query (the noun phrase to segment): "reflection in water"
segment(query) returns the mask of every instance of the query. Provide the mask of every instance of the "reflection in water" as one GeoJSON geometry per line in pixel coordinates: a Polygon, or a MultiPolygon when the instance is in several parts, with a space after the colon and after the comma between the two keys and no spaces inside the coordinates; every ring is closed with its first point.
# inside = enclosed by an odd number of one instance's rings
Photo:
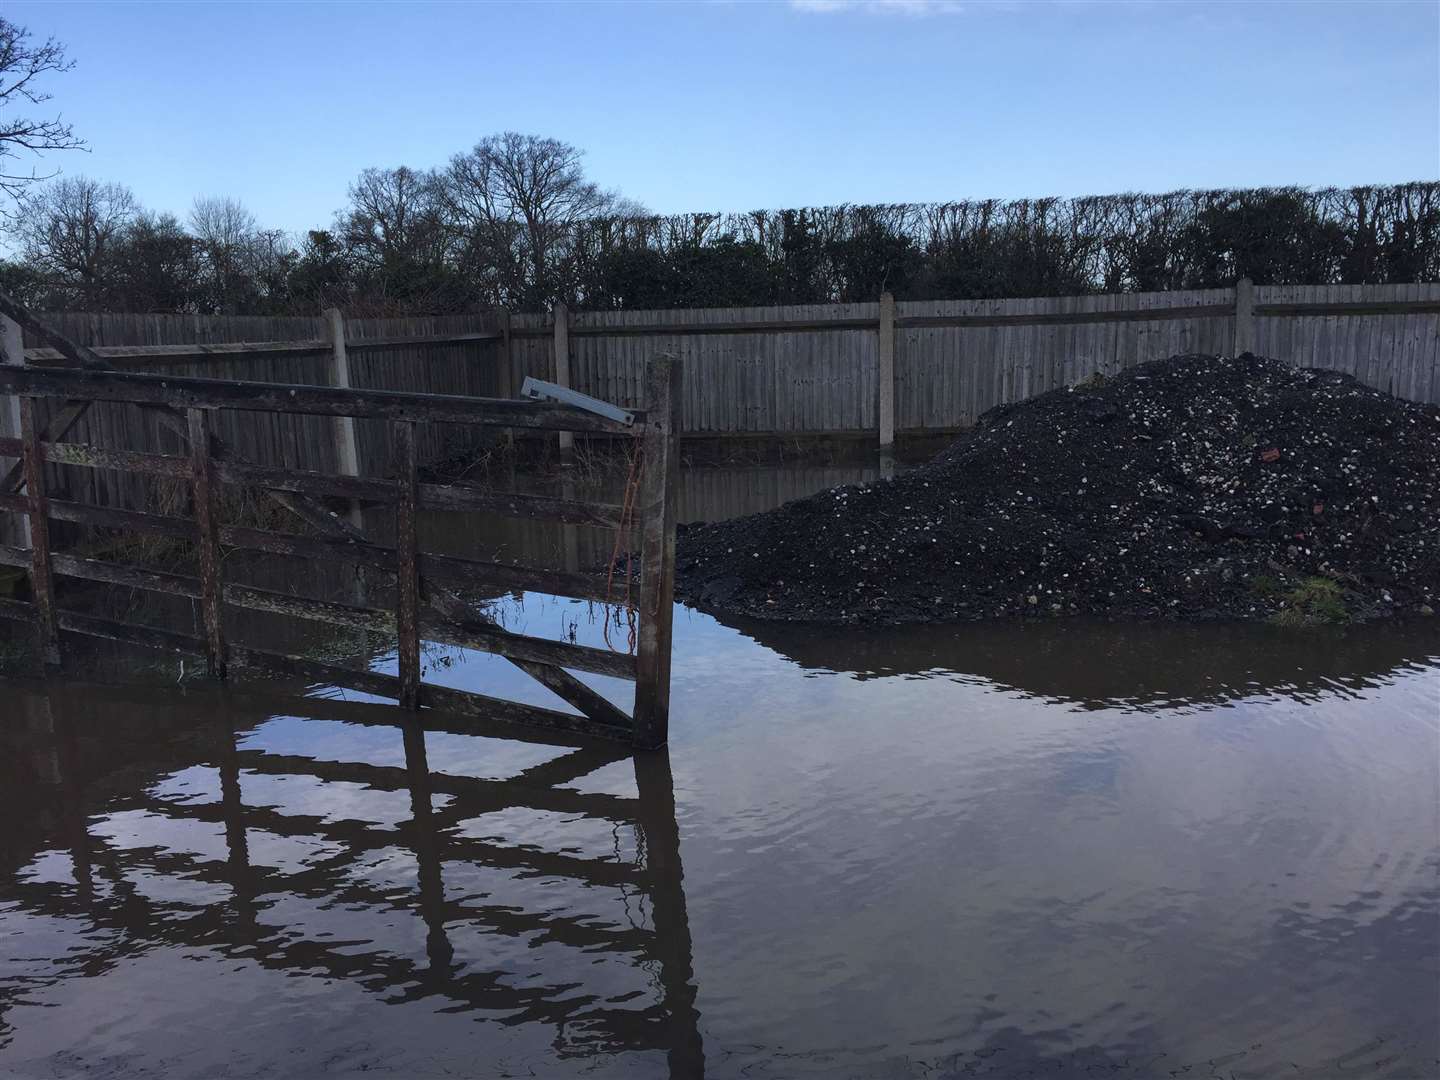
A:
{"type": "MultiPolygon", "coordinates": [[[[360,988],[388,1006],[420,1005],[431,1014],[470,1013],[498,1027],[544,1029],[557,1056],[661,1054],[671,1076],[700,1076],[704,1070],[669,762],[664,753],[629,756],[611,747],[536,745],[401,724],[391,707],[305,701],[308,718],[270,716],[220,693],[175,704],[53,688],[17,693],[22,721],[4,724],[6,829],[0,881],[0,919],[9,930],[0,995],[0,1068],[145,1070],[145,1049],[113,1036],[119,1015],[87,1016],[88,1032],[71,1017],[62,1042],[48,1038],[34,1006],[80,992],[62,985],[73,979],[123,978],[124,969],[176,952],[193,961],[360,988]],[[615,784],[617,765],[628,765],[633,794],[574,789],[599,769],[615,784]],[[65,941],[47,957],[40,943],[65,941]]],[[[303,1044],[244,1047],[226,1038],[209,1048],[170,1032],[176,1046],[154,1041],[176,1075],[208,1075],[222,1061],[240,1071],[281,1051],[298,1056],[297,1073],[316,1067],[303,1044]]],[[[377,1023],[371,1009],[364,1029],[351,1033],[350,1068],[392,1067],[405,1017],[377,1023]]],[[[166,1027],[184,1013],[173,1001],[144,1026],[166,1027]]],[[[475,1060],[497,1060],[484,1033],[475,1040],[475,1060]]],[[[180,974],[180,1000],[198,988],[180,974]]]]}
{"type": "MultiPolygon", "coordinates": [[[[0,1074],[142,1076],[510,1075],[934,1078],[1432,1078],[1440,1075],[1440,632],[1435,623],[1289,635],[1264,627],[1049,623],[859,630],[722,622],[683,609],[677,613],[671,759],[401,725],[385,706],[317,699],[267,710],[214,692],[0,687],[0,1074]]],[[[440,543],[480,559],[543,549],[560,562],[604,559],[614,538],[457,517],[440,543]]],[[[850,477],[738,470],[692,479],[690,517],[723,517],[850,477]]],[[[500,657],[428,649],[434,681],[556,708],[558,700],[500,657]]],[[[497,600],[496,611],[515,630],[602,646],[601,622],[587,606],[534,595],[497,600]]],[[[365,640],[333,640],[235,615],[236,636],[387,668],[394,653],[365,640]]],[[[356,585],[329,566],[309,578],[277,558],[249,569],[271,587],[343,591],[356,585]]],[[[626,706],[629,684],[595,678],[596,688],[626,706]]]]}
{"type": "Polygon", "coordinates": [[[1430,623],[1315,629],[1299,632],[1265,625],[1223,624],[1120,623],[1071,619],[884,628],[848,628],[842,633],[827,633],[803,624],[737,619],[728,621],[751,639],[812,671],[844,673],[863,679],[909,676],[961,677],[1091,709],[1177,707],[1237,701],[1260,694],[1281,694],[1301,700],[1328,693],[1362,691],[1403,671],[1424,672],[1440,654],[1440,628],[1430,623]]]}

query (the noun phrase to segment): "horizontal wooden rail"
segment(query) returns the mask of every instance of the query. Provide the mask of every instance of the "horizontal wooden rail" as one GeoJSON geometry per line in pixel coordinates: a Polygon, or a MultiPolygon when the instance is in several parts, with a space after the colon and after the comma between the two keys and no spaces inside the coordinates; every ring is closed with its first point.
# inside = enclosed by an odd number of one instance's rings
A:
{"type": "Polygon", "coordinates": [[[419,347],[444,347],[494,343],[502,340],[503,336],[499,331],[429,336],[407,336],[368,338],[360,337],[356,338],[346,337],[347,352],[419,347]]]}
{"type": "MultiPolygon", "coordinates": [[[[522,590],[602,603],[610,601],[611,584],[602,575],[580,572],[556,571],[509,564],[484,562],[455,556],[421,554],[417,560],[422,577],[489,590],[492,596],[522,590]]],[[[366,567],[393,571],[397,551],[387,546],[230,527],[225,535],[236,545],[254,550],[313,558],[341,558],[366,567]]],[[[69,577],[189,597],[198,597],[199,580],[178,574],[112,562],[56,553],[52,559],[55,572],[69,577]]],[[[32,557],[29,549],[0,545],[0,565],[28,568],[32,557]]],[[[160,515],[129,518],[129,528],[174,536],[169,522],[158,523],[148,520],[160,515]]],[[[97,518],[86,514],[84,504],[67,504],[68,519],[100,524],[99,517],[135,513],[105,510],[97,518]]]]}
{"type": "Polygon", "coordinates": [[[333,388],[307,385],[220,380],[140,373],[52,368],[28,368],[0,364],[0,393],[109,401],[176,408],[235,409],[293,414],[488,425],[535,429],[632,433],[631,427],[592,413],[551,402],[333,388]]]}
{"type": "Polygon", "coordinates": [[[549,570],[508,564],[479,562],[457,557],[422,553],[418,559],[420,572],[424,578],[506,592],[521,591],[543,593],[603,603],[611,601],[610,586],[604,575],[581,572],[549,570]]]}
{"type": "MultiPolygon", "coordinates": [[[[193,520],[145,512],[125,510],[57,499],[48,499],[49,517],[56,520],[120,529],[128,532],[163,536],[186,540],[197,540],[201,531],[193,520]]],[[[0,509],[28,513],[28,499],[24,496],[0,492],[0,509]]]]}
{"type": "MultiPolygon", "coordinates": [[[[419,510],[488,513],[513,517],[546,520],[611,529],[620,527],[622,507],[605,502],[516,493],[460,484],[449,485],[419,483],[419,510]]],[[[393,481],[368,477],[351,477],[268,466],[215,462],[215,479],[228,483],[310,495],[385,504],[394,502],[398,491],[393,481]]],[[[178,456],[107,450],[83,444],[57,442],[44,444],[47,463],[131,472],[178,479],[189,476],[190,460],[178,456]]],[[[0,456],[20,456],[22,444],[18,438],[0,437],[0,456]]],[[[20,504],[5,504],[13,509],[24,509],[20,504]]]]}
{"type": "Polygon", "coordinates": [[[897,329],[922,328],[1033,326],[1046,325],[1080,325],[1112,322],[1157,321],[1192,318],[1228,317],[1235,315],[1234,303],[1213,304],[1133,309],[1121,311],[1088,311],[1009,314],[950,314],[927,316],[896,316],[894,324],[897,329]]]}
{"type": "MultiPolygon", "coordinates": [[[[697,336],[787,332],[815,332],[878,329],[879,317],[869,318],[728,320],[711,322],[571,323],[569,336],[697,336]]],[[[1234,314],[1234,303],[1079,312],[1057,312],[1014,314],[967,314],[896,317],[895,327],[924,327],[1034,325],[1157,320],[1191,317],[1221,317],[1234,314]]],[[[330,353],[334,343],[324,339],[204,343],[164,345],[91,345],[93,354],[127,367],[142,362],[159,364],[217,359],[240,359],[330,353]]],[[[1440,314],[1440,302],[1429,300],[1398,300],[1378,302],[1320,302],[1255,304],[1254,316],[1440,314]]],[[[426,347],[445,347],[502,343],[507,336],[498,330],[466,333],[346,339],[347,352],[426,347]]],[[[26,348],[26,362],[45,365],[68,362],[59,350],[47,347],[26,348]]],[[[514,339],[551,338],[554,329],[547,326],[512,328],[508,336],[514,339]]]]}
{"type": "MultiPolygon", "coordinates": [[[[389,703],[334,696],[347,687],[335,682],[331,697],[325,689],[298,694],[288,680],[253,680],[229,687],[204,681],[187,688],[187,693],[213,714],[224,701],[257,710],[266,709],[303,719],[329,720],[370,727],[402,728],[415,723],[415,715],[389,703]]],[[[573,751],[526,770],[527,774],[541,772],[581,754],[603,758],[607,754],[616,754],[593,767],[629,758],[613,741],[595,742],[571,734],[533,729],[518,733],[509,724],[488,725],[472,717],[435,711],[426,716],[423,727],[428,731],[488,738],[564,748],[573,751]]],[[[106,697],[142,707],[154,704],[153,691],[138,685],[115,683],[103,686],[106,697]]],[[[33,604],[0,598],[0,617],[18,621],[34,621],[33,604]]],[[[199,637],[177,636],[197,648],[205,648],[199,637]]],[[[159,651],[186,652],[168,646],[182,643],[168,639],[159,651]]],[[[322,680],[303,677],[306,686],[323,686],[322,680]]],[[[91,616],[72,612],[79,621],[91,616]]]]}
{"type": "Polygon", "coordinates": [[[428,639],[518,660],[525,660],[632,681],[637,679],[636,658],[630,654],[514,633],[500,628],[469,626],[458,628],[441,626],[433,617],[421,616],[421,628],[428,639]]]}
{"type": "MultiPolygon", "coordinates": [[[[500,627],[444,620],[430,614],[420,622],[427,640],[521,660],[531,661],[633,681],[636,677],[636,659],[629,654],[510,632],[500,627]]],[[[395,632],[394,612],[334,603],[227,582],[221,590],[225,603],[242,608],[361,629],[384,636],[395,632]]],[[[594,575],[570,575],[443,556],[422,555],[418,561],[422,576],[468,584],[482,583],[501,592],[511,591],[517,578],[528,583],[517,587],[551,593],[558,584],[573,583],[577,592],[602,594],[578,598],[605,601],[606,582],[594,575]]],[[[389,547],[227,526],[220,530],[221,543],[242,549],[316,559],[342,559],[370,569],[392,571],[396,563],[396,550],[389,547]]],[[[62,576],[195,599],[204,595],[200,578],[57,553],[51,557],[54,571],[62,576]]],[[[50,516],[57,519],[193,540],[199,538],[199,528],[194,522],[172,517],[53,500],[50,516]]],[[[0,546],[0,564],[28,568],[31,556],[25,549],[0,546]]],[[[22,508],[22,496],[0,495],[0,509],[22,508]]]]}
{"type": "MultiPolygon", "coordinates": [[[[258,359],[289,355],[322,355],[332,352],[333,343],[324,339],[305,340],[177,344],[173,345],[91,345],[91,351],[100,357],[126,367],[138,365],[203,361],[211,359],[258,359]]],[[[472,333],[429,336],[410,336],[348,339],[346,345],[349,352],[424,347],[445,347],[493,343],[502,340],[500,332],[476,332],[472,333]]],[[[47,346],[25,349],[26,362],[44,365],[68,363],[67,358],[58,350],[47,346]]]]}
{"type": "Polygon", "coordinates": [[[1440,314],[1440,300],[1399,300],[1383,302],[1317,302],[1295,303],[1259,303],[1254,305],[1252,314],[1257,317],[1391,315],[1440,314]]]}
{"type": "MultiPolygon", "coordinates": [[[[168,345],[130,345],[92,346],[91,351],[99,357],[126,366],[143,362],[156,363],[201,361],[209,359],[257,359],[288,355],[322,354],[330,351],[331,345],[323,339],[290,341],[204,343],[168,345]]],[[[26,362],[42,365],[64,365],[71,362],[59,349],[47,347],[25,349],[26,362]]]]}
{"type": "MultiPolygon", "coordinates": [[[[188,477],[190,472],[189,458],[121,450],[104,449],[83,444],[60,442],[45,442],[44,447],[47,464],[107,469],[180,479],[188,477]]],[[[18,439],[0,437],[0,456],[16,456],[21,443],[18,439]]]]}
{"type": "MultiPolygon", "coordinates": [[[[851,318],[816,320],[767,320],[669,324],[665,323],[580,325],[572,323],[568,331],[570,336],[603,336],[726,335],[777,332],[866,330],[878,328],[878,318],[851,318]]],[[[552,327],[511,329],[512,338],[550,338],[553,333],[552,327]]]]}
{"type": "MultiPolygon", "coordinates": [[[[1233,302],[1198,305],[1143,308],[1118,310],[1008,314],[978,313],[898,316],[893,324],[898,328],[1052,325],[1098,323],[1117,321],[1149,321],[1196,317],[1223,317],[1233,315],[1235,310],[1233,302]]],[[[691,336],[748,334],[755,333],[878,330],[881,322],[878,315],[872,318],[737,321],[702,323],[570,324],[568,336],[691,336]]],[[[553,331],[549,327],[512,329],[511,336],[517,338],[549,338],[553,331]]]]}
{"type": "MultiPolygon", "coordinates": [[[[530,725],[609,739],[628,739],[630,731],[577,715],[426,683],[421,685],[421,707],[478,721],[530,725]]],[[[396,676],[341,667],[287,654],[229,644],[230,665],[298,679],[314,684],[344,687],[398,701],[401,681],[396,676]]],[[[56,611],[57,625],[65,632],[189,656],[204,657],[208,647],[204,639],[191,635],[60,609],[56,611]]],[[[27,622],[36,620],[35,605],[0,597],[0,617],[27,622]]],[[[344,707],[357,703],[315,702],[316,711],[351,719],[344,707]]],[[[373,723],[397,724],[400,717],[388,717],[369,721],[373,723]]],[[[0,548],[0,564],[4,564],[6,549],[0,548]]]]}

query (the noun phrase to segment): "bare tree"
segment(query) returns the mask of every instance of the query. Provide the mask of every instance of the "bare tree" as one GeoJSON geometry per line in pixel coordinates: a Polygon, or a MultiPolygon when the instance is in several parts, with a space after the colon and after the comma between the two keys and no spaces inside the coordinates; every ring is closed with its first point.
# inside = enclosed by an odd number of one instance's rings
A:
{"type": "Polygon", "coordinates": [[[129,189],[114,183],[103,183],[84,177],[65,177],[28,193],[21,205],[21,211],[12,228],[27,263],[57,284],[90,290],[90,294],[110,281],[113,266],[128,230],[138,213],[138,204],[129,189]]]}
{"type": "Polygon", "coordinates": [[[350,207],[344,222],[346,239],[359,257],[378,268],[408,261],[424,264],[443,258],[446,242],[445,225],[436,196],[434,175],[402,166],[394,169],[367,168],[349,189],[350,207]]]}
{"type": "Polygon", "coordinates": [[[197,241],[208,281],[209,306],[217,313],[234,313],[242,289],[248,279],[248,258],[256,230],[255,217],[237,200],[226,197],[201,197],[194,200],[189,220],[191,232],[197,241]]]}
{"type": "Polygon", "coordinates": [[[637,205],[621,199],[584,177],[582,151],[557,139],[508,132],[484,139],[470,151],[453,158],[444,173],[442,189],[449,210],[468,235],[509,279],[510,301],[532,306],[553,300],[566,291],[564,265],[575,227],[584,220],[641,210],[637,205]]]}
{"type": "Polygon", "coordinates": [[[361,291],[369,294],[377,310],[450,310],[473,300],[456,273],[452,257],[456,233],[439,197],[435,174],[402,167],[394,169],[366,169],[349,189],[350,206],[338,224],[361,283],[361,291]]]}
{"type": "Polygon", "coordinates": [[[26,173],[10,161],[25,155],[38,156],[47,151],[84,148],[84,142],[73,134],[72,126],[58,117],[47,119],[21,114],[20,110],[44,104],[53,96],[39,88],[38,81],[47,74],[67,72],[74,64],[65,58],[64,47],[51,38],[39,44],[33,43],[29,31],[0,17],[0,191],[16,200],[31,185],[55,174],[38,174],[33,167],[26,173]]]}

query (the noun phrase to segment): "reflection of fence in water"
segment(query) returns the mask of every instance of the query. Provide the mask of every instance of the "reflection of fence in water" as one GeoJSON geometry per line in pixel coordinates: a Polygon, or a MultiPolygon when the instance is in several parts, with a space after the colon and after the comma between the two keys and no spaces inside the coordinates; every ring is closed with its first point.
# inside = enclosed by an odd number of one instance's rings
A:
{"type": "MultiPolygon", "coordinates": [[[[19,694],[21,719],[0,730],[11,766],[30,774],[8,788],[37,834],[18,839],[30,852],[0,862],[19,910],[75,923],[65,967],[78,975],[99,975],[135,952],[167,947],[214,949],[286,974],[345,980],[394,1003],[436,998],[443,1009],[478,1010],[503,1023],[554,1025],[561,1054],[665,1050],[673,1075],[700,1075],[703,1065],[669,761],[664,751],[630,756],[621,749],[539,736],[557,754],[497,780],[434,771],[426,740],[444,739],[446,757],[499,756],[473,725],[419,724],[393,706],[311,699],[287,702],[284,719],[227,705],[212,708],[143,702],[128,710],[107,700],[104,717],[83,715],[95,706],[60,689],[19,694]],[[400,729],[393,756],[404,766],[332,760],[247,746],[251,742],[284,740],[290,719],[305,730],[324,730],[316,720],[400,729]],[[74,884],[12,876],[45,845],[44,830],[68,848],[74,884]],[[627,761],[633,766],[636,797],[570,789],[599,768],[627,761]],[[376,934],[386,923],[366,916],[410,910],[425,926],[424,958],[405,955],[403,929],[376,934]],[[507,973],[464,959],[467,952],[493,959],[495,941],[524,941],[525,969],[507,973]],[[404,803],[375,821],[351,816],[359,792],[394,794],[404,803]],[[158,748],[159,769],[137,770],[116,740],[158,748]],[[300,842],[313,855],[288,870],[275,845],[300,842]],[[382,870],[407,848],[412,882],[398,882],[382,870]],[[605,973],[629,984],[624,993],[575,985],[605,973]],[[533,974],[552,947],[568,950],[564,970],[533,974]],[[156,714],[171,713],[184,746],[156,731],[156,714]],[[164,881],[163,899],[154,899],[136,881],[164,881]],[[309,903],[306,923],[277,924],[278,910],[291,919],[309,903]],[[546,823],[563,825],[565,844],[541,844],[555,832],[546,823]],[[656,984],[632,985],[640,972],[657,972],[656,984]],[[198,765],[205,767],[206,791],[194,791],[198,765]],[[633,829],[633,851],[620,844],[625,826],[633,829]],[[616,916],[597,915],[608,893],[616,916]],[[46,805],[23,806],[25,789],[46,805]],[[475,933],[486,935],[479,950],[470,948],[475,933]]],[[[0,1037],[19,998],[35,988],[18,979],[0,993],[0,1037]]],[[[522,746],[509,732],[484,732],[522,746]]]]}
{"type": "MultiPolygon", "coordinates": [[[[698,466],[679,469],[676,498],[676,520],[683,525],[726,520],[766,511],[788,502],[837,487],[871,481],[881,475],[877,464],[801,465],[770,465],[698,466]]],[[[436,551],[497,559],[522,557],[560,570],[581,571],[609,565],[616,539],[613,530],[527,519],[498,517],[423,515],[422,532],[436,551]]],[[[575,499],[619,500],[623,493],[624,461],[605,461],[595,475],[556,480],[528,476],[507,477],[503,484],[517,483],[528,493],[575,499]]]]}

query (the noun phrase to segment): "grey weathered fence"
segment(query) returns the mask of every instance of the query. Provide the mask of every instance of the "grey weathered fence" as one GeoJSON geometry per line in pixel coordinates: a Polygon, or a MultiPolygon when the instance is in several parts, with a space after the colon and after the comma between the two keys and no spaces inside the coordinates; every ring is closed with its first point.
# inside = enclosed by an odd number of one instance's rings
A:
{"type": "MultiPolygon", "coordinates": [[[[53,326],[121,366],[174,374],[508,397],[532,374],[629,407],[640,407],[645,362],[660,352],[676,354],[684,363],[683,422],[686,434],[710,436],[860,436],[888,444],[896,433],[947,432],[967,427],[988,408],[1148,360],[1185,352],[1237,352],[1247,348],[1298,364],[1339,369],[1398,396],[1440,404],[1440,284],[1337,286],[1251,286],[1243,282],[1231,289],[1005,300],[898,302],[725,309],[482,315],[394,320],[66,314],[49,317],[53,326]]],[[[391,456],[384,424],[240,413],[224,416],[219,434],[257,463],[322,471],[344,467],[350,454],[362,475],[382,471],[391,456]]],[[[76,431],[75,440],[161,453],[177,448],[153,422],[123,406],[97,406],[76,431]]],[[[436,424],[417,451],[424,461],[465,449],[460,430],[436,424]]],[[[135,505],[140,494],[97,489],[72,494],[108,504],[135,505]]],[[[26,340],[26,356],[37,364],[53,359],[39,341],[26,340]]],[[[14,417],[0,408],[0,434],[13,434],[14,417]]],[[[91,477],[93,486],[118,483],[115,478],[91,477]]]]}
{"type": "MultiPolygon", "coordinates": [[[[186,376],[478,396],[510,396],[493,356],[500,339],[494,315],[343,321],[326,318],[62,313],[43,317],[51,327],[125,369],[186,376]]],[[[352,446],[362,475],[383,473],[393,456],[386,424],[369,420],[342,421],[260,412],[237,412],[219,416],[217,433],[241,453],[260,464],[327,472],[348,464],[341,459],[352,446]]],[[[174,452],[179,444],[154,418],[123,405],[98,403],[81,419],[72,433],[73,441],[147,452],[174,452]]],[[[141,506],[147,500],[136,477],[93,471],[67,476],[67,492],[74,497],[107,505],[141,506]]],[[[474,428],[437,424],[419,434],[421,461],[431,461],[468,448],[478,434],[474,428]]],[[[26,358],[37,365],[55,362],[57,354],[26,334],[26,358]]],[[[0,435],[15,435],[17,431],[0,414],[0,435]]],[[[39,420],[49,422],[49,406],[41,406],[39,420]]]]}
{"type": "Polygon", "coordinates": [[[660,348],[685,358],[684,416],[686,433],[712,435],[866,434],[888,444],[896,432],[934,432],[965,428],[988,408],[1149,360],[1187,352],[1231,353],[1248,349],[1305,365],[1339,369],[1399,396],[1440,404],[1440,284],[1353,286],[1252,286],[1245,281],[1230,289],[1005,300],[897,302],[757,308],[527,315],[509,320],[513,372],[540,374],[611,401],[635,402],[644,358],[660,348]]]}

